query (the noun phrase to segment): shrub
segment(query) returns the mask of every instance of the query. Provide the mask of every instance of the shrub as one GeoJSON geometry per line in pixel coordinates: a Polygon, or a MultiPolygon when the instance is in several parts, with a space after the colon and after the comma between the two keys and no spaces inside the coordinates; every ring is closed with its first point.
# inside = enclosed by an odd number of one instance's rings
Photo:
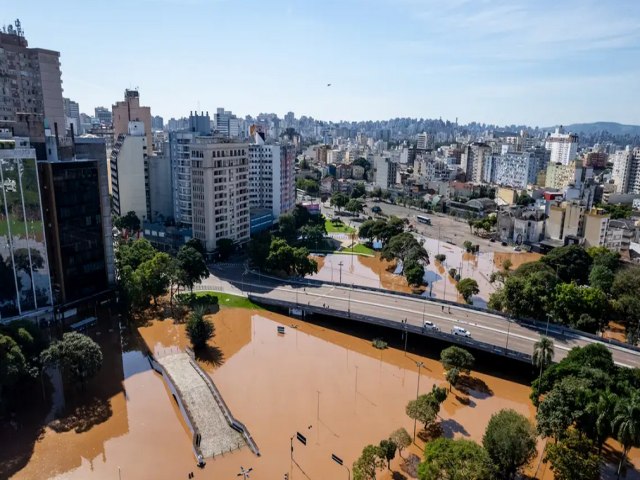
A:
{"type": "Polygon", "coordinates": [[[206,314],[215,310],[219,303],[219,298],[213,293],[207,292],[198,295],[191,293],[183,293],[176,295],[176,301],[178,305],[184,305],[193,309],[202,308],[206,314]]]}
{"type": "Polygon", "coordinates": [[[375,348],[380,349],[385,349],[388,347],[388,343],[385,341],[379,338],[375,338],[374,340],[373,338],[372,344],[375,348]]]}

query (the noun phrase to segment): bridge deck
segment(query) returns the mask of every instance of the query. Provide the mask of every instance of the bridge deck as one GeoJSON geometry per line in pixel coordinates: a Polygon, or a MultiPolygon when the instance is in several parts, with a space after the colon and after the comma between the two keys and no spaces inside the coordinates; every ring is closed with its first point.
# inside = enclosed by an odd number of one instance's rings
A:
{"type": "Polygon", "coordinates": [[[229,425],[222,410],[209,386],[193,365],[187,353],[181,352],[162,357],[157,360],[163,367],[175,386],[185,407],[189,412],[195,427],[201,435],[200,450],[205,458],[211,457],[240,448],[246,444],[243,436],[229,425]]]}

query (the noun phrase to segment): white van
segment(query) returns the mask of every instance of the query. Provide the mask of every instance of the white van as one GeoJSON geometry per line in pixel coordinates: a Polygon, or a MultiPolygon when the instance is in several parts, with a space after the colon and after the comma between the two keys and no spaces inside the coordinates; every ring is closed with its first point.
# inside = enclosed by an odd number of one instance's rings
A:
{"type": "Polygon", "coordinates": [[[467,337],[471,337],[471,335],[469,331],[461,327],[455,326],[454,326],[451,331],[452,334],[455,335],[467,337]]]}
{"type": "Polygon", "coordinates": [[[440,330],[438,326],[432,322],[427,320],[425,320],[423,325],[425,330],[439,331],[440,330]]]}

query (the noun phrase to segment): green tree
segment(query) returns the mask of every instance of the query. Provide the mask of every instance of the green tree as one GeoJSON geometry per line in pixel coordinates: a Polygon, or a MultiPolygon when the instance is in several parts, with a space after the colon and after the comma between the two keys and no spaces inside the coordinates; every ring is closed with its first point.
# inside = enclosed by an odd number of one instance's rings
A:
{"type": "Polygon", "coordinates": [[[494,470],[491,465],[491,461],[486,451],[475,442],[468,440],[455,440],[444,438],[439,438],[426,444],[425,449],[424,462],[419,465],[418,476],[419,480],[494,480],[494,470]]]}
{"type": "Polygon", "coordinates": [[[605,441],[613,435],[613,421],[615,410],[619,401],[619,397],[608,389],[604,391],[599,392],[598,397],[592,401],[587,406],[586,411],[589,418],[588,421],[589,428],[588,435],[594,442],[600,452],[605,441]]]}
{"type": "Polygon", "coordinates": [[[142,289],[146,295],[150,295],[153,299],[156,306],[158,302],[157,298],[166,293],[171,281],[171,274],[173,266],[173,260],[168,254],[161,252],[157,252],[153,258],[144,262],[138,267],[136,280],[140,281],[142,289]]]}
{"type": "Polygon", "coordinates": [[[53,342],[50,346],[41,353],[40,358],[42,364],[47,365],[54,365],[59,367],[75,381],[79,383],[83,387],[89,379],[96,375],[102,366],[103,358],[102,352],[100,346],[89,337],[77,332],[69,332],[63,334],[62,340],[53,342]]]}
{"type": "Polygon", "coordinates": [[[284,214],[280,216],[278,222],[278,231],[277,235],[281,238],[285,240],[288,244],[293,245],[296,241],[298,237],[297,227],[296,222],[296,218],[291,214],[284,214]]]}
{"type": "Polygon", "coordinates": [[[452,389],[457,383],[459,379],[460,375],[460,371],[458,368],[454,367],[445,371],[445,378],[447,382],[448,382],[450,386],[449,390],[451,391],[452,389]]]}
{"type": "Polygon", "coordinates": [[[473,245],[471,241],[466,240],[466,241],[463,242],[463,248],[464,248],[466,252],[471,252],[473,249],[473,245]]]}
{"type": "Polygon", "coordinates": [[[579,324],[580,316],[585,313],[596,320],[595,324],[590,326],[582,325],[590,329],[586,330],[594,333],[598,328],[599,323],[603,320],[608,309],[608,302],[606,296],[602,290],[592,287],[580,286],[572,282],[573,283],[561,283],[555,286],[553,298],[553,310],[556,319],[560,320],[563,323],[576,328],[579,324]]]}
{"type": "Polygon", "coordinates": [[[570,376],[564,379],[549,392],[540,403],[536,416],[538,433],[545,437],[553,437],[558,440],[563,438],[569,428],[578,422],[581,418],[592,394],[591,387],[588,381],[584,379],[570,376]]]}
{"type": "Polygon", "coordinates": [[[472,278],[463,278],[456,284],[456,288],[465,301],[467,303],[471,303],[472,296],[478,294],[480,290],[479,289],[478,284],[476,280],[472,278]]]}
{"type": "Polygon", "coordinates": [[[194,237],[185,242],[185,245],[193,248],[199,252],[203,257],[206,255],[206,251],[204,246],[202,242],[197,238],[194,237]]]}
{"type": "Polygon", "coordinates": [[[601,290],[605,293],[609,293],[613,284],[614,278],[614,273],[607,267],[603,265],[594,265],[589,275],[589,283],[591,287],[597,288],[601,290]]]}
{"type": "Polygon", "coordinates": [[[412,262],[412,263],[405,265],[403,272],[406,279],[409,285],[421,285],[424,281],[424,276],[425,272],[424,268],[421,264],[416,262],[412,262]]]}
{"type": "Polygon", "coordinates": [[[403,263],[411,261],[416,262],[423,262],[428,263],[428,253],[410,232],[405,232],[393,236],[384,246],[381,252],[380,258],[388,261],[399,260],[403,263]]]}
{"type": "Polygon", "coordinates": [[[516,203],[516,204],[520,206],[528,206],[534,203],[535,203],[535,199],[534,199],[525,192],[524,192],[518,196],[516,203]]]}
{"type": "Polygon", "coordinates": [[[233,252],[235,247],[233,240],[228,238],[222,238],[217,241],[217,248],[219,257],[221,260],[225,260],[229,258],[233,252]]]}
{"type": "Polygon", "coordinates": [[[190,315],[186,325],[186,333],[194,349],[197,350],[204,348],[209,340],[215,336],[215,325],[209,320],[204,318],[204,310],[201,308],[196,308],[190,315]]]}
{"type": "Polygon", "coordinates": [[[607,268],[614,273],[620,265],[620,254],[603,246],[598,246],[596,247],[590,247],[586,250],[588,255],[592,258],[592,262],[593,266],[602,266],[607,268]]]}
{"type": "Polygon", "coordinates": [[[384,468],[383,454],[379,446],[369,445],[363,448],[363,451],[359,458],[354,462],[352,470],[354,480],[376,480],[376,473],[379,468],[384,468]]]}
{"type": "Polygon", "coordinates": [[[363,206],[362,202],[354,198],[350,198],[344,208],[347,212],[348,211],[352,213],[359,213],[363,211],[363,206]]]}
{"type": "Polygon", "coordinates": [[[512,480],[537,454],[535,430],[527,418],[512,409],[503,409],[492,416],[485,431],[482,442],[485,449],[492,461],[499,478],[512,480]]]}
{"type": "Polygon", "coordinates": [[[303,226],[300,230],[300,234],[302,242],[310,248],[314,248],[323,247],[324,243],[324,238],[326,234],[326,228],[323,223],[322,225],[307,225],[303,226]]]}
{"type": "Polygon", "coordinates": [[[623,447],[623,454],[618,469],[618,479],[620,476],[623,465],[626,461],[629,450],[633,447],[640,447],[640,390],[635,390],[628,398],[620,401],[616,407],[614,413],[615,415],[612,423],[616,438],[623,447]]]}
{"type": "Polygon", "coordinates": [[[399,428],[390,434],[389,439],[395,443],[397,447],[400,457],[402,457],[402,450],[410,446],[412,442],[411,437],[405,428],[399,428]]]}
{"type": "Polygon", "coordinates": [[[426,429],[435,422],[440,409],[440,403],[432,394],[425,394],[419,396],[417,399],[409,401],[406,407],[406,413],[410,418],[418,421],[424,424],[424,429],[426,429]]]}
{"type": "Polygon", "coordinates": [[[441,351],[440,359],[445,371],[455,368],[464,373],[469,374],[474,363],[475,359],[471,353],[464,349],[456,346],[451,346],[441,351]]]}
{"type": "Polygon", "coordinates": [[[260,269],[265,268],[267,264],[267,258],[269,254],[272,240],[271,232],[267,231],[263,231],[252,237],[249,243],[248,249],[248,253],[251,264],[260,269]]]}
{"type": "Polygon", "coordinates": [[[444,254],[439,254],[435,255],[435,260],[442,264],[444,263],[446,259],[446,255],[444,254]]]}
{"type": "Polygon", "coordinates": [[[157,251],[150,243],[147,239],[143,238],[120,244],[115,251],[116,266],[119,272],[127,266],[131,267],[132,270],[136,270],[140,264],[153,258],[157,251]]]}
{"type": "Polygon", "coordinates": [[[592,262],[592,260],[588,253],[580,246],[576,245],[567,245],[569,246],[557,247],[553,249],[541,259],[541,262],[546,264],[555,270],[559,278],[565,283],[575,282],[578,284],[583,285],[588,282],[588,277],[592,262]]]}
{"type": "Polygon", "coordinates": [[[595,454],[593,444],[590,439],[580,434],[575,429],[570,429],[565,438],[555,443],[551,443],[547,444],[544,461],[549,463],[554,475],[554,480],[598,480],[600,477],[600,463],[598,455],[595,454]]]}
{"type": "Polygon", "coordinates": [[[303,190],[310,195],[316,195],[319,191],[319,185],[318,181],[311,179],[307,179],[299,178],[296,182],[296,188],[303,190]]]}
{"type": "Polygon", "coordinates": [[[395,458],[395,454],[397,449],[397,444],[393,440],[389,439],[384,439],[380,442],[379,446],[382,457],[384,459],[387,461],[387,468],[390,469],[390,462],[395,458]]]}
{"type": "Polygon", "coordinates": [[[339,192],[332,194],[330,201],[330,205],[333,206],[337,207],[338,211],[339,211],[346,206],[349,201],[349,197],[344,194],[340,192],[339,192]]]}
{"type": "Polygon", "coordinates": [[[22,351],[14,339],[9,336],[0,333],[0,399],[5,387],[11,387],[23,376],[27,373],[27,363],[22,351]]]}
{"type": "Polygon", "coordinates": [[[294,266],[293,270],[296,276],[303,277],[312,274],[317,273],[318,267],[317,262],[309,257],[309,250],[303,247],[299,247],[294,249],[293,253],[294,259],[294,266]]]}
{"type": "Polygon", "coordinates": [[[114,225],[120,230],[125,229],[130,232],[137,232],[141,229],[141,224],[140,220],[134,211],[129,211],[122,217],[116,217],[114,220],[114,225]]]}
{"type": "Polygon", "coordinates": [[[177,260],[178,275],[180,284],[191,291],[193,290],[194,285],[209,276],[209,272],[205,261],[202,255],[192,247],[190,247],[183,245],[179,250],[176,258],[177,260]]]}
{"type": "Polygon", "coordinates": [[[552,363],[555,354],[553,341],[549,337],[541,336],[539,340],[534,345],[532,357],[532,363],[539,369],[540,373],[539,378],[541,378],[544,369],[552,363]]]}
{"type": "Polygon", "coordinates": [[[366,193],[365,184],[361,182],[355,184],[351,193],[351,197],[354,198],[361,198],[366,196],[366,193]]]}

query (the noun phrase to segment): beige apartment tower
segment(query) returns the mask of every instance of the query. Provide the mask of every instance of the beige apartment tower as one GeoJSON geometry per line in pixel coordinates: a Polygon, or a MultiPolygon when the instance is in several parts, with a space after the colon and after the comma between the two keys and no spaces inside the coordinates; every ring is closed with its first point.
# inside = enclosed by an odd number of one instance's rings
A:
{"type": "Polygon", "coordinates": [[[250,228],[249,205],[249,170],[248,143],[222,143],[217,139],[209,137],[196,137],[191,143],[191,183],[192,221],[193,235],[203,243],[208,252],[216,251],[220,239],[230,239],[236,243],[243,243],[249,240],[250,228]]]}
{"type": "Polygon", "coordinates": [[[118,136],[128,134],[129,122],[142,122],[144,125],[144,131],[146,138],[146,144],[150,151],[153,144],[151,113],[150,107],[140,106],[140,99],[138,90],[129,90],[125,90],[124,101],[116,102],[112,107],[112,113],[113,131],[114,141],[118,136]]]}

